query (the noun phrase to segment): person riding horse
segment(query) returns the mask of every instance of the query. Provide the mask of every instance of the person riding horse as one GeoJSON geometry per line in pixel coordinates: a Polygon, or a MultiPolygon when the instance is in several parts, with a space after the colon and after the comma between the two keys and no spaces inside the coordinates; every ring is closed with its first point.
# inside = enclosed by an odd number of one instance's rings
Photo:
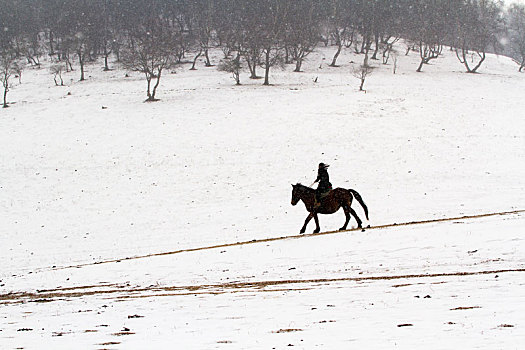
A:
{"type": "Polygon", "coordinates": [[[358,228],[362,228],[362,222],[355,211],[351,206],[354,198],[362,205],[367,220],[369,220],[368,209],[361,196],[358,192],[352,189],[338,188],[332,189],[332,185],[329,181],[329,176],[327,171],[328,165],[320,162],[319,166],[317,179],[309,186],[305,186],[298,183],[292,186],[292,192],[291,205],[295,207],[301,200],[304,204],[306,209],[309,213],[299,233],[304,233],[309,222],[313,218],[317,226],[313,233],[320,233],[318,214],[333,214],[342,208],[346,218],[344,225],[338,230],[346,230],[352,215],[357,220],[358,228]],[[316,190],[311,187],[317,182],[320,182],[316,190]]]}
{"type": "Polygon", "coordinates": [[[318,167],[318,174],[317,178],[314,182],[314,183],[319,182],[319,184],[316,190],[316,202],[315,206],[317,207],[319,206],[321,201],[321,197],[326,193],[332,190],[332,185],[329,181],[329,176],[327,170],[327,168],[330,166],[321,162],[318,167]]]}

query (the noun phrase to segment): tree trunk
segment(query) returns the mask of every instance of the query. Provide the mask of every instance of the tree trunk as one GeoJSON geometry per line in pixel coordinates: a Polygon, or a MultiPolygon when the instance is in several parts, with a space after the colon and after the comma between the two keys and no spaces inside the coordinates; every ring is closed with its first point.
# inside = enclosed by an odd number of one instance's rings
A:
{"type": "Polygon", "coordinates": [[[80,48],[77,52],[79,59],[80,68],[81,72],[80,81],[84,81],[85,80],[84,73],[84,58],[82,54],[82,50],[80,48]]]}
{"type": "Polygon", "coordinates": [[[237,70],[237,72],[234,72],[234,78],[236,82],[236,85],[241,85],[240,80],[240,74],[237,70]]]}
{"type": "Polygon", "coordinates": [[[422,58],[418,68],[416,71],[417,72],[421,72],[423,66],[425,62],[426,61],[422,58]]]}
{"type": "Polygon", "coordinates": [[[157,101],[156,97],[155,99],[156,92],[160,82],[162,70],[160,68],[156,78],[156,82],[153,88],[152,94],[150,98],[150,101],[157,101]]]}
{"type": "Polygon", "coordinates": [[[8,84],[8,83],[7,78],[4,86],[3,104],[3,108],[7,108],[8,107],[7,102],[7,98],[6,100],[8,89],[9,91],[8,84]]]}
{"type": "Polygon", "coordinates": [[[199,58],[202,53],[202,49],[200,50],[199,51],[195,57],[193,61],[192,68],[191,66],[190,70],[196,70],[195,66],[196,64],[197,59],[199,58]]]}
{"type": "Polygon", "coordinates": [[[245,56],[249,68],[250,74],[250,79],[257,79],[259,78],[256,73],[257,62],[257,58],[254,54],[254,57],[250,57],[249,53],[248,55],[245,56]]]}
{"type": "Polygon", "coordinates": [[[84,81],[85,80],[84,71],[84,63],[81,61],[80,65],[81,73],[80,81],[84,81]]]}
{"type": "Polygon", "coordinates": [[[49,42],[50,50],[49,55],[54,55],[53,37],[53,33],[51,30],[49,33],[49,42]]]}
{"type": "Polygon", "coordinates": [[[388,51],[383,52],[383,63],[384,65],[388,64],[388,63],[390,56],[390,50],[386,50],[388,51]]]}
{"type": "MultiPolygon", "coordinates": [[[[353,31],[351,32],[349,40],[347,40],[347,43],[345,45],[346,48],[351,48],[355,38],[355,34],[354,33],[355,30],[351,30],[353,31]]],[[[346,32],[346,29],[343,31],[346,32]]]]}
{"type": "Polygon", "coordinates": [[[265,79],[263,85],[269,85],[269,81],[270,63],[270,58],[271,48],[267,48],[265,54],[265,79]]]}
{"type": "Polygon", "coordinates": [[[393,74],[396,74],[397,66],[397,56],[394,56],[393,61],[393,74]]]}
{"type": "Polygon", "coordinates": [[[369,58],[368,56],[369,52],[369,47],[366,47],[365,52],[364,50],[365,55],[363,63],[364,68],[365,67],[369,67],[369,62],[368,64],[369,58]]]}
{"type": "Polygon", "coordinates": [[[107,43],[105,43],[104,46],[104,65],[105,63],[104,71],[108,71],[110,70],[108,62],[109,54],[110,56],[111,52],[107,47],[107,43]]]}
{"type": "Polygon", "coordinates": [[[361,78],[360,90],[358,91],[364,91],[363,88],[365,80],[365,78],[361,78]]]}
{"type": "Polygon", "coordinates": [[[334,56],[330,65],[328,66],[333,67],[337,67],[336,63],[337,59],[339,56],[342,50],[342,41],[340,40],[339,39],[337,43],[338,47],[338,48],[334,56]]]}
{"type": "Polygon", "coordinates": [[[423,65],[428,63],[430,60],[438,58],[440,56],[436,53],[442,48],[438,47],[437,52],[435,46],[431,47],[427,45],[426,45],[422,42],[420,42],[420,50],[419,48],[421,61],[419,66],[417,70],[415,71],[420,72],[421,72],[423,65]]]}
{"type": "Polygon", "coordinates": [[[467,73],[470,73],[471,71],[470,66],[469,68],[468,61],[466,56],[467,52],[467,51],[463,46],[462,51],[462,62],[466,68],[467,69],[467,73]]]}
{"type": "Polygon", "coordinates": [[[480,67],[484,61],[486,57],[486,55],[484,51],[480,56],[478,52],[478,54],[480,57],[480,61],[478,63],[469,73],[476,73],[477,71],[480,67]]]}
{"type": "Polygon", "coordinates": [[[362,53],[360,54],[364,53],[365,47],[368,40],[367,38],[363,37],[363,41],[361,45],[361,49],[360,49],[359,53],[362,53]]]}
{"type": "Polygon", "coordinates": [[[234,61],[235,61],[236,65],[237,68],[235,74],[236,85],[241,85],[240,80],[240,60],[241,58],[240,51],[238,51],[237,55],[234,61]]]}
{"type": "Polygon", "coordinates": [[[395,42],[394,40],[394,43],[388,43],[387,41],[385,48],[383,52],[383,64],[388,64],[389,58],[390,58],[390,54],[393,48],[393,46],[395,42]]]}
{"type": "Polygon", "coordinates": [[[222,46],[222,49],[221,49],[223,52],[224,57],[222,58],[226,59],[230,57],[231,55],[231,51],[232,49],[230,47],[226,46],[222,46]]]}
{"type": "Polygon", "coordinates": [[[296,67],[294,71],[295,72],[301,72],[301,68],[303,60],[302,56],[301,58],[300,56],[298,59],[297,57],[296,63],[296,67]]]}
{"type": "Polygon", "coordinates": [[[60,86],[63,86],[63,81],[62,77],[60,73],[56,73],[54,76],[54,81],[56,86],[59,86],[59,85],[57,81],[57,76],[60,80],[60,86]]]}
{"type": "Polygon", "coordinates": [[[147,73],[145,73],[147,82],[147,94],[148,98],[147,101],[151,101],[152,100],[152,96],[150,91],[151,83],[151,78],[152,80],[151,74],[147,73]]]}
{"type": "Polygon", "coordinates": [[[377,60],[377,54],[379,50],[379,36],[377,33],[375,36],[375,50],[373,56],[372,55],[371,59],[376,60],[377,60]]]}
{"type": "Polygon", "coordinates": [[[210,61],[208,49],[207,47],[204,51],[205,57],[206,58],[205,65],[207,67],[211,67],[212,65],[210,61]]]}

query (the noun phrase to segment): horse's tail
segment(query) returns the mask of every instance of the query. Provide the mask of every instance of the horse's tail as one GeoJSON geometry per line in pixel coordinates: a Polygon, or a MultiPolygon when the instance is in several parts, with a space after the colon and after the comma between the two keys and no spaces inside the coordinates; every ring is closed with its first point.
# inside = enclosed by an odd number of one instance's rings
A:
{"type": "Polygon", "coordinates": [[[348,190],[355,198],[361,205],[363,207],[366,217],[367,220],[369,220],[368,213],[368,209],[361,196],[358,192],[352,189],[348,189],[348,190]]]}

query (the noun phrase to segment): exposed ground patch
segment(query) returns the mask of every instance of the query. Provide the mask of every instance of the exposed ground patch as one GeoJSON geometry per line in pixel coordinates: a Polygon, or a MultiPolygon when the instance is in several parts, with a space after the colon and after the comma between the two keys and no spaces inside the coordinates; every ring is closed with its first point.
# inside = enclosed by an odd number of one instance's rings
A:
{"type": "MultiPolygon", "coordinates": [[[[421,274],[391,275],[317,279],[259,281],[183,286],[169,286],[141,287],[121,286],[117,288],[97,289],[93,290],[93,286],[87,286],[85,291],[80,287],[75,288],[75,291],[68,291],[60,289],[54,290],[49,290],[40,293],[26,292],[12,293],[0,295],[0,305],[7,304],[30,302],[36,299],[45,299],[49,301],[61,300],[96,295],[107,295],[112,299],[143,298],[165,296],[176,296],[198,294],[213,294],[232,293],[248,291],[253,292],[259,291],[268,292],[296,290],[305,289],[304,285],[319,284],[326,284],[340,282],[381,281],[409,279],[468,276],[525,272],[525,267],[515,269],[508,269],[443,273],[421,274]],[[279,285],[281,289],[266,290],[265,288],[279,285]],[[291,287],[295,285],[300,285],[299,289],[291,287]]],[[[461,310],[474,307],[460,307],[452,310],[461,310]]]]}

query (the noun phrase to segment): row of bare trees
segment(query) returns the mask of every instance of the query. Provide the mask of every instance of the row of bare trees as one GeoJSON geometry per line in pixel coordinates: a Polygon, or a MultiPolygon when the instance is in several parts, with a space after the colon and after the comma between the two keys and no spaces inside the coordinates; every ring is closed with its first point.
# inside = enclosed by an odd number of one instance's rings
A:
{"type": "Polygon", "coordinates": [[[4,97],[9,89],[9,78],[19,72],[22,59],[27,64],[38,66],[42,57],[47,54],[54,62],[52,69],[58,86],[62,71],[72,71],[78,65],[81,81],[85,79],[85,64],[103,57],[105,70],[111,70],[111,56],[120,62],[126,69],[143,73],[146,79],[148,100],[153,101],[163,73],[178,64],[187,63],[194,69],[199,58],[203,58],[206,66],[214,65],[209,53],[211,48],[220,48],[225,53],[218,69],[231,73],[237,84],[240,84],[240,72],[246,67],[252,79],[259,78],[259,68],[263,73],[265,85],[270,85],[270,69],[292,63],[296,72],[301,71],[303,62],[320,43],[335,47],[330,66],[336,67],[339,55],[346,48],[363,55],[362,68],[369,70],[371,59],[387,64],[393,53],[394,44],[402,39],[407,43],[407,53],[411,50],[418,52],[421,59],[417,71],[441,54],[445,45],[451,47],[468,72],[477,72],[488,52],[509,51],[520,64],[520,72],[525,63],[525,6],[514,5],[506,14],[500,1],[492,0],[202,0],[2,0],[0,44],[4,97]],[[509,45],[504,49],[500,43],[507,32],[509,45]]]}

